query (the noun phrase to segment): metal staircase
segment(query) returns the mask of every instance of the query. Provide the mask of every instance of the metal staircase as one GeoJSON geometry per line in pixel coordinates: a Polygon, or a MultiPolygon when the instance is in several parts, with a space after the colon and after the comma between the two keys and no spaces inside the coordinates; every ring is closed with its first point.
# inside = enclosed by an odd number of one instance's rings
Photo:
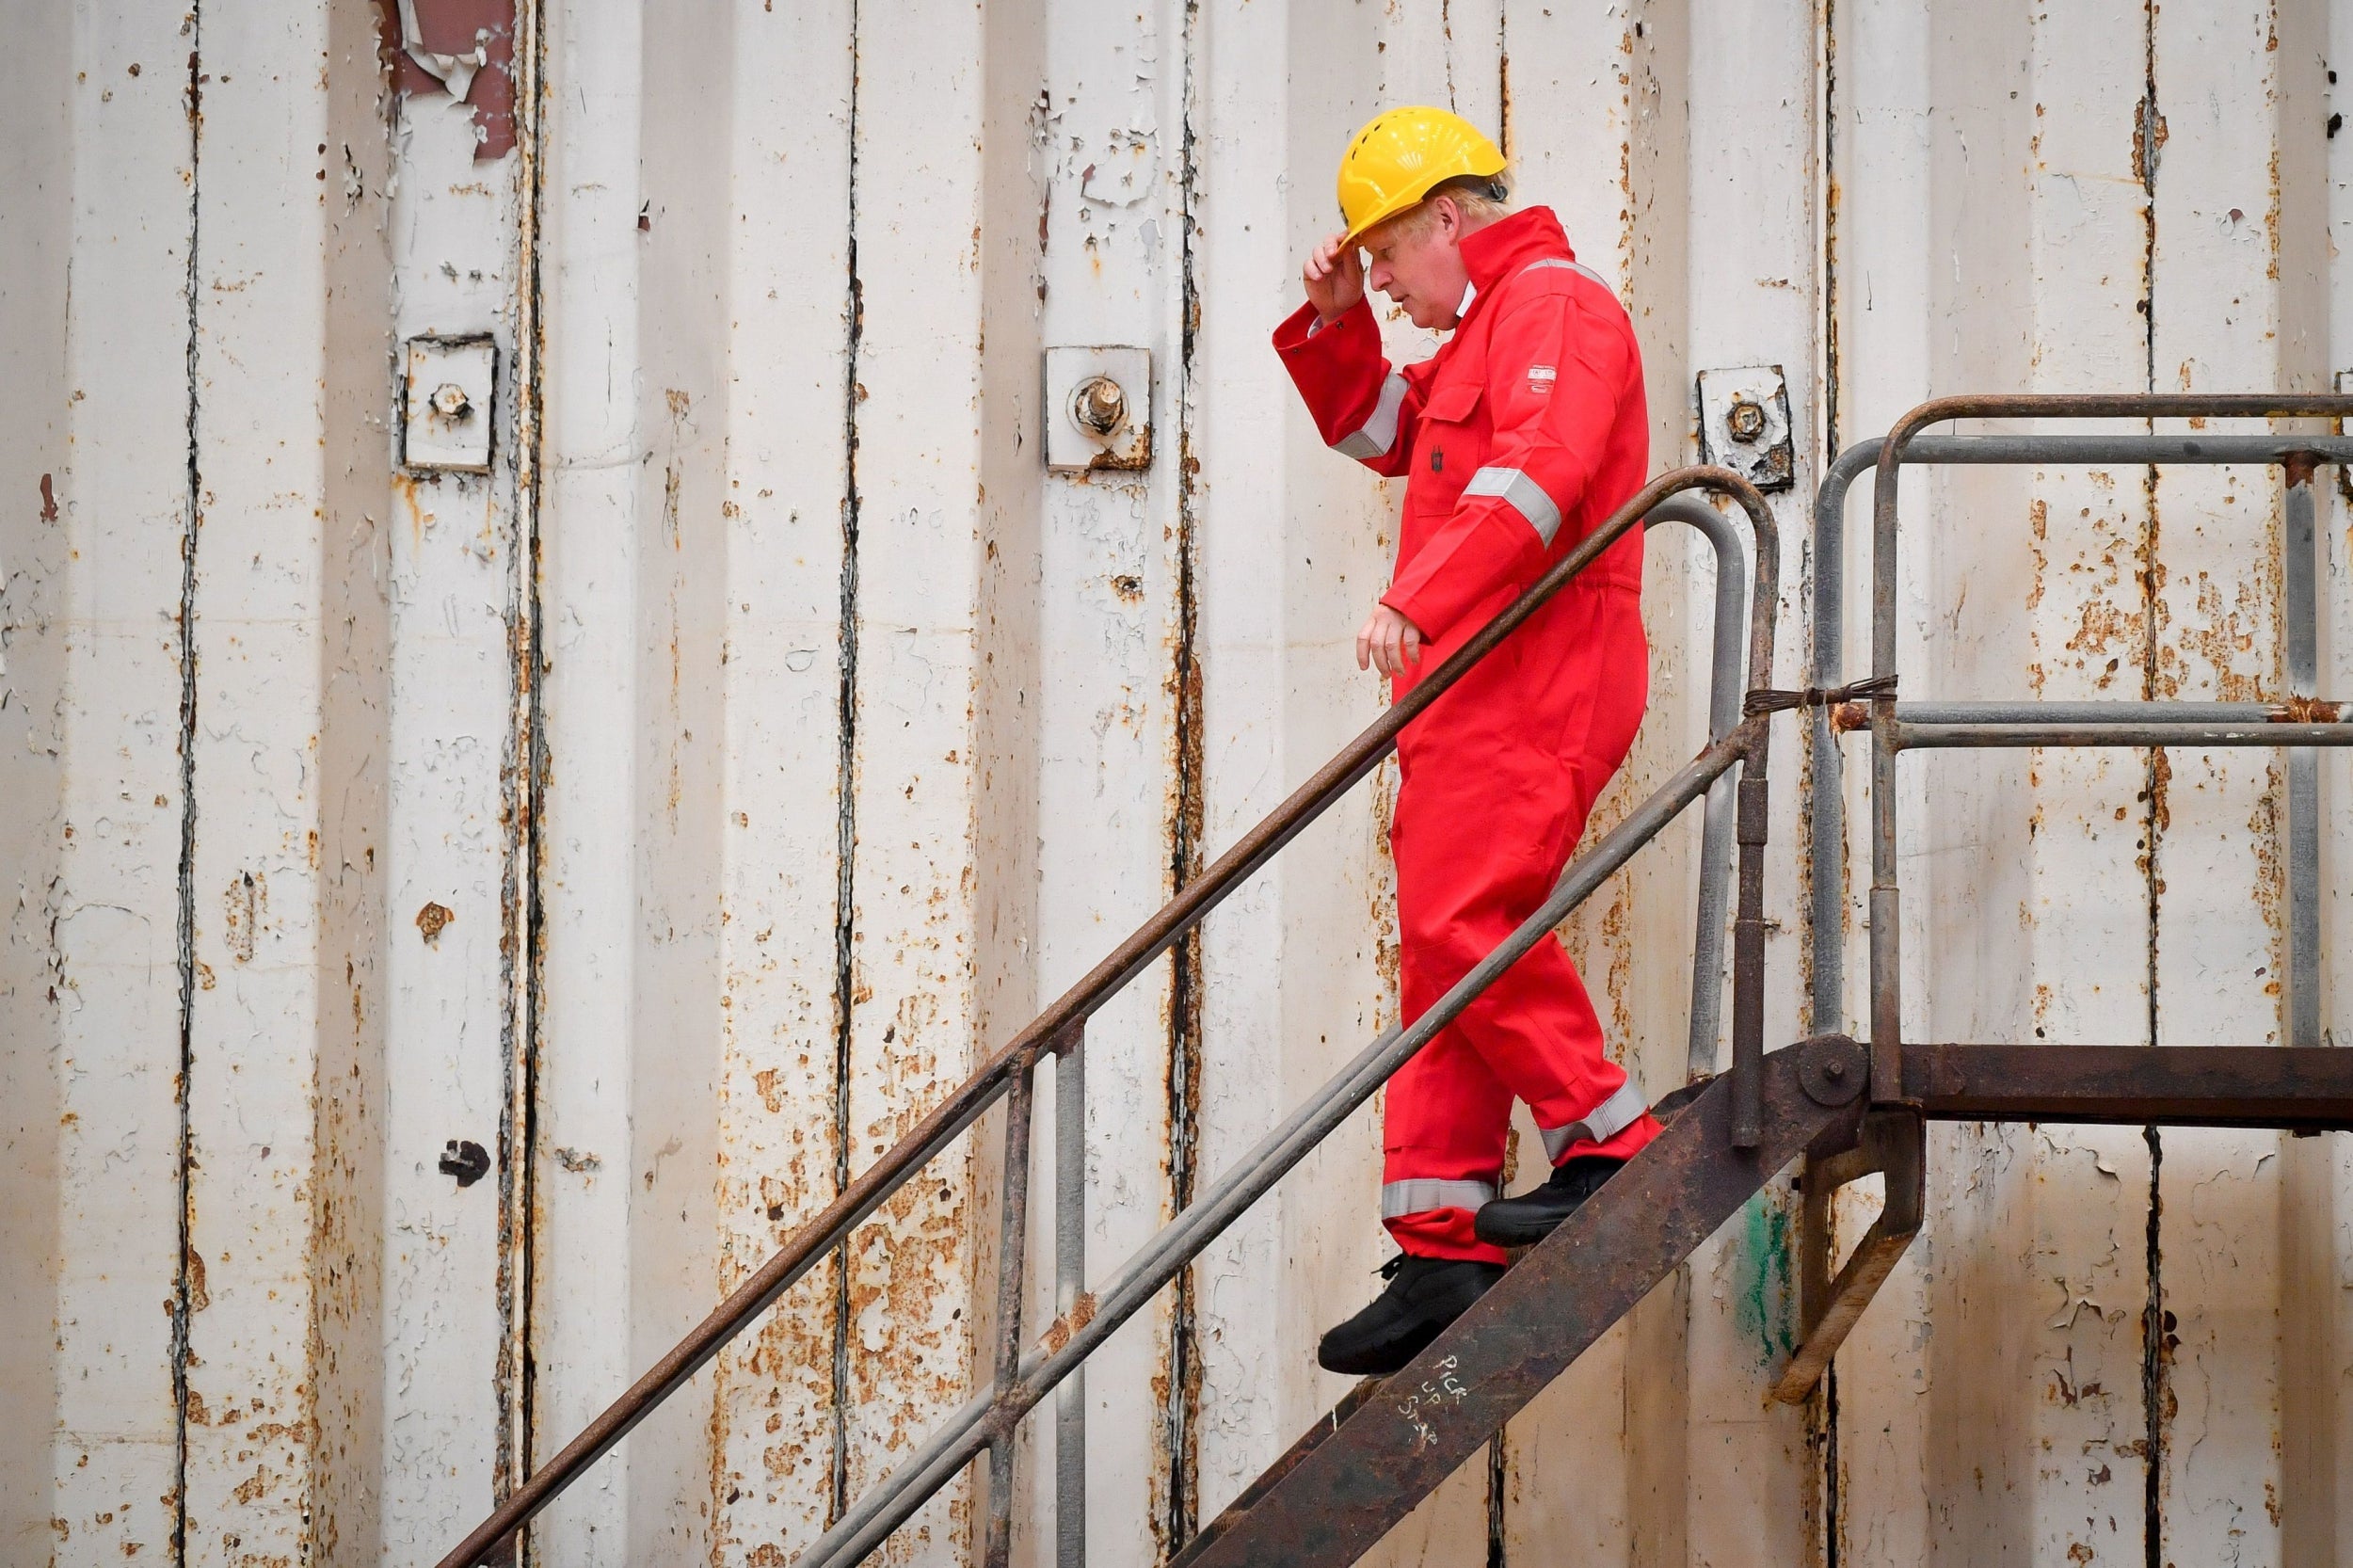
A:
{"type": "MultiPolygon", "coordinates": [[[[1015,1430],[1057,1386],[1074,1386],[1087,1357],[1499,975],[1688,807],[1706,803],[1690,1085],[1659,1104],[1666,1131],[1400,1375],[1361,1384],[1177,1554],[1185,1566],[1352,1563],[1781,1171],[1804,1157],[1800,1238],[1801,1344],[1779,1377],[1778,1397],[1803,1400],[1921,1223],[1926,1120],[2030,1120],[2353,1128],[2353,1058],[2303,1034],[2319,964],[2313,769],[2293,765],[2312,746],[2353,744],[2353,727],[2313,692],[2313,474],[2318,463],[2353,461],[2353,441],[2338,435],[1920,437],[1925,426],[1953,419],[2326,417],[2353,413],[2353,396],[2137,396],[1945,400],[1913,409],[1876,449],[1874,667],[1869,680],[1837,687],[1841,517],[1864,447],[1833,463],[1817,509],[1814,686],[1770,688],[1779,543],[1763,496],[1729,470],[1688,467],[1656,479],[984,1064],[441,1560],[441,1568],[511,1560],[517,1531],[1000,1098],[1008,1103],[993,1380],[798,1560],[812,1568],[859,1562],[944,1484],[985,1453],[989,1478],[981,1555],[993,1568],[1010,1557],[1015,1430]],[[1422,1017],[1384,1033],[1122,1266],[1089,1286],[1073,1245],[1084,1195],[1072,1181],[1057,1193],[1058,1318],[1032,1339],[1020,1324],[1034,1073],[1050,1059],[1057,1077],[1057,1143],[1074,1148],[1070,1094],[1089,1016],[1388,754],[1400,731],[1630,527],[1673,520],[1702,528],[1720,552],[1713,743],[1567,867],[1545,904],[1422,1017]],[[1894,757],[1907,748],[2001,745],[2289,746],[2290,1044],[2281,1048],[1917,1045],[1901,1040],[1894,757]],[[2278,462],[2288,473],[2288,701],[2261,704],[1922,704],[1896,700],[1897,470],[1920,461],[2278,462]],[[1870,1043],[1828,1033],[1765,1054],[1763,882],[1771,714],[1806,711],[1815,785],[1807,810],[1816,888],[1841,886],[1837,736],[1868,727],[1874,752],[1870,1043]],[[1884,1212],[1837,1269],[1827,1217],[1835,1188],[1876,1171],[1888,1176],[1884,1212]],[[1718,966],[1732,845],[1737,845],[1730,1069],[1713,1075],[1718,966]],[[1736,502],[1755,541],[1742,699],[1738,543],[1715,511],[1674,497],[1706,489],[1736,502]]],[[[1815,905],[1817,1019],[1845,1016],[1836,955],[1844,910],[1833,900],[1815,905]]],[[[1086,1438],[1075,1399],[1056,1419],[1057,1498],[1077,1498],[1086,1438]]],[[[1084,1560],[1083,1516],[1065,1503],[1055,1519],[1060,1568],[1084,1560]]]]}

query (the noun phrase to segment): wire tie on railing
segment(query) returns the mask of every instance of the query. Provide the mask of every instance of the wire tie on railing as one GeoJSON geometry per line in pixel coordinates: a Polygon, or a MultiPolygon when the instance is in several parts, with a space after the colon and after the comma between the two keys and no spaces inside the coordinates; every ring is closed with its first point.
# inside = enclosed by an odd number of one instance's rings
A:
{"type": "Polygon", "coordinates": [[[1789,710],[1818,707],[1835,707],[1853,701],[1894,695],[1897,689],[1897,676],[1887,675],[1867,678],[1837,687],[1792,689],[1757,688],[1747,692],[1743,703],[1743,714],[1750,717],[1789,710]]]}

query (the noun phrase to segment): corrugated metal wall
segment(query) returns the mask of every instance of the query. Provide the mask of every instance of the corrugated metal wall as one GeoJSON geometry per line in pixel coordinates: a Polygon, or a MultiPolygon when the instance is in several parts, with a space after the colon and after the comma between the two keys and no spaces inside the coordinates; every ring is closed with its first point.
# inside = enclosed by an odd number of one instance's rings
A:
{"type": "MultiPolygon", "coordinates": [[[[1786,649],[1804,646],[1806,502],[1826,456],[1944,391],[2323,389],[2353,355],[2353,292],[2335,237],[2352,216],[2329,67],[2353,10],[2311,0],[2190,6],[1249,0],[984,7],[824,0],[450,0],[45,6],[24,0],[0,52],[0,866],[17,889],[1,960],[0,1556],[12,1562],[429,1563],[528,1455],[545,1456],[936,1096],[1378,710],[1345,645],[1385,573],[1397,499],[1320,446],[1268,351],[1347,132],[1385,103],[1444,102],[1501,132],[1524,199],[1554,204],[1586,262],[1621,280],[1646,345],[1659,466],[1689,456],[1700,370],[1781,365],[1799,433],[1799,488],[1782,498],[1786,649]],[[1149,351],[1151,459],[1140,471],[1048,472],[1046,349],[1107,343],[1149,351]],[[499,351],[488,474],[403,471],[399,344],[488,334],[499,351]]],[[[1764,1400],[1791,1327],[1788,1194],[1753,1206],[1387,1543],[1394,1563],[2332,1563],[2353,1555],[2353,1166],[2342,1137],[1962,1126],[1931,1142],[1931,1223],[1807,1410],[1764,1400]]],[[[2183,1043],[2279,1038],[2279,773],[2268,753],[1939,754],[1906,763],[1909,997],[1921,1038],[2183,1043]]],[[[534,1539],[546,1563],[786,1563],[967,1391],[993,1267],[989,1138],[902,1198],[552,1512],[534,1539]]],[[[1907,694],[2263,697],[2281,692],[2279,491],[2267,472],[2046,469],[1908,474],[1907,694]]],[[[1089,1259],[1107,1269],[1395,1012],[1382,775],[1090,1028],[1089,1259]]],[[[1313,1335],[1375,1288],[1377,1126],[1358,1117],[1089,1371],[1091,1559],[1153,1562],[1342,1390],[1310,1365],[1313,1335]]],[[[1618,1050],[1654,1094],[1682,1078],[1696,826],[1653,848],[1565,933],[1608,1000],[1618,1050]]],[[[1695,747],[1713,584],[1685,539],[1652,549],[1656,712],[1606,820],[1695,747]]],[[[1769,1035],[1808,1029],[1805,951],[1794,768],[1775,802],[1769,1035]]],[[[2353,691],[2353,536],[2325,512],[2323,690],[2353,691]]],[[[893,1561],[966,1561],[972,1496],[955,1492],[902,1534],[893,1561]]],[[[1021,1556],[1040,1561],[1051,1482],[1029,1464],[1021,1556]]],[[[2345,895],[2330,891],[2326,932],[2342,979],[2345,895]]]]}

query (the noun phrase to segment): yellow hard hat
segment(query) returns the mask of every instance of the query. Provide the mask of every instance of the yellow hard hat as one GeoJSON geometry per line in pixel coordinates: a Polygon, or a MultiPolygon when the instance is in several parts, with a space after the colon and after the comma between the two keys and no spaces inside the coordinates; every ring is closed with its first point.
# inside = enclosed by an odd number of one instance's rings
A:
{"type": "Polygon", "coordinates": [[[1460,177],[1491,177],[1501,173],[1506,162],[1498,148],[1466,120],[1447,110],[1427,106],[1405,106],[1385,111],[1365,125],[1352,140],[1338,168],[1337,194],[1349,243],[1355,243],[1368,230],[1420,202],[1439,184],[1460,177]]]}

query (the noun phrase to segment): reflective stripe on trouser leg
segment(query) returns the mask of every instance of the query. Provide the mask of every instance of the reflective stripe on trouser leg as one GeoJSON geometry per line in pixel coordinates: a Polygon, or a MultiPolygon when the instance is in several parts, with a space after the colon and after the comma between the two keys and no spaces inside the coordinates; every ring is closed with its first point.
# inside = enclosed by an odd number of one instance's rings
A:
{"type": "Polygon", "coordinates": [[[1396,440],[1401,407],[1408,386],[1401,375],[1392,373],[1384,382],[1375,408],[1363,426],[1333,444],[1333,449],[1344,456],[1362,460],[1386,456],[1396,440]]]}
{"type": "Polygon", "coordinates": [[[1568,1148],[1580,1142],[1604,1143],[1640,1119],[1648,1111],[1647,1101],[1630,1080],[1579,1121],[1558,1128],[1539,1128],[1549,1160],[1557,1163],[1568,1148]]]}
{"type": "Polygon", "coordinates": [[[1382,1216],[1385,1221],[1433,1210],[1453,1208],[1476,1208],[1497,1197],[1496,1186],[1480,1181],[1416,1178],[1388,1182],[1382,1189],[1382,1216]]]}
{"type": "Polygon", "coordinates": [[[1521,514],[1547,547],[1552,542],[1562,518],[1558,507],[1539,485],[1517,469],[1488,467],[1478,470],[1465,488],[1462,495],[1497,497],[1521,514]]]}

